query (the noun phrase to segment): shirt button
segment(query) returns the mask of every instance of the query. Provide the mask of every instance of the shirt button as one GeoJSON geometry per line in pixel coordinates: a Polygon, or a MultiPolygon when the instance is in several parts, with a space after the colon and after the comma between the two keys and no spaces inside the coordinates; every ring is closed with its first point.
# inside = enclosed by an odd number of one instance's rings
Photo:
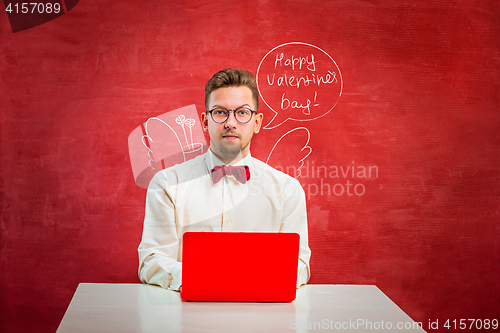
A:
{"type": "Polygon", "coordinates": [[[231,191],[229,190],[225,193],[227,193],[227,195],[231,195],[231,191]]]}

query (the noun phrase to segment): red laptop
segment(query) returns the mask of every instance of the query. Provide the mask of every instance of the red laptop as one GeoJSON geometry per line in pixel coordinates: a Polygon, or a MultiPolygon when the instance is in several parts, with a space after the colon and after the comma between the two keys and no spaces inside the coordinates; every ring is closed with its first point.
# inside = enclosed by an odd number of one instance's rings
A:
{"type": "Polygon", "coordinates": [[[292,302],[295,298],[300,236],[296,233],[232,232],[187,232],[183,235],[182,270],[182,281],[181,298],[186,301],[244,301],[267,302],[292,302]]]}

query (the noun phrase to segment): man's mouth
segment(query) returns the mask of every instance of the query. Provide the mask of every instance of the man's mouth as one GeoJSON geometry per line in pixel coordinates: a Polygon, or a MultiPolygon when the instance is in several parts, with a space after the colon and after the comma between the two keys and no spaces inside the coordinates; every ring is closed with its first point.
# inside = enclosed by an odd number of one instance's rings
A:
{"type": "Polygon", "coordinates": [[[238,136],[234,134],[228,133],[229,134],[225,134],[222,136],[224,139],[233,140],[240,138],[238,136]]]}

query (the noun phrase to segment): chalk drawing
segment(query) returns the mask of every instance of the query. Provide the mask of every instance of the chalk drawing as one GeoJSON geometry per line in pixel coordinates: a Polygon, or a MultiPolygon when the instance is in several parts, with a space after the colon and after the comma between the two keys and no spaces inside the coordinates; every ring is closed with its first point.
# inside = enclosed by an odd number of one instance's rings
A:
{"type": "Polygon", "coordinates": [[[174,134],[181,149],[184,161],[186,161],[194,156],[188,158],[187,155],[201,151],[203,147],[203,143],[193,143],[191,127],[196,123],[196,120],[192,118],[187,118],[182,114],[176,117],[175,122],[182,127],[186,143],[184,147],[176,132],[168,123],[163,120],[156,117],[152,117],[147,120],[144,126],[146,134],[142,137],[142,141],[144,145],[147,149],[150,160],[149,164],[153,171],[155,169],[152,164],[155,161],[153,155],[154,153],[152,149],[150,144],[145,142],[145,139],[153,143],[153,139],[149,136],[148,129],[149,122],[152,120],[156,120],[168,127],[172,132],[174,134]],[[184,126],[185,122],[188,127],[190,131],[191,142],[189,142],[186,133],[184,126]]]}
{"type": "Polygon", "coordinates": [[[283,170],[280,170],[287,173],[295,179],[301,175],[301,170],[304,164],[304,160],[312,153],[312,148],[308,146],[310,138],[310,131],[305,127],[297,127],[287,132],[280,137],[274,145],[269,154],[266,160],[266,163],[283,170]],[[290,162],[281,161],[276,163],[270,163],[271,157],[274,155],[282,155],[290,157],[290,162]],[[300,153],[296,150],[296,145],[301,139],[300,131],[307,133],[307,138],[300,149],[300,153]],[[298,160],[298,166],[295,165],[294,160],[298,160]],[[282,165],[286,163],[286,167],[282,165]]]}
{"type": "Polygon", "coordinates": [[[137,185],[144,188],[148,187],[149,182],[155,173],[163,169],[183,162],[202,154],[207,146],[200,121],[196,119],[198,116],[195,105],[191,105],[178,109],[153,117],[148,118],[146,122],[132,131],[129,136],[129,151],[132,169],[137,185]]]}
{"type": "Polygon", "coordinates": [[[311,121],[324,116],[334,109],[342,93],[343,85],[341,72],[336,63],[330,55],[322,49],[311,44],[300,42],[290,42],[275,47],[264,56],[258,66],[256,77],[259,93],[263,101],[275,114],[271,121],[265,125],[263,129],[272,129],[279,126],[288,120],[301,121],[311,121]]]}

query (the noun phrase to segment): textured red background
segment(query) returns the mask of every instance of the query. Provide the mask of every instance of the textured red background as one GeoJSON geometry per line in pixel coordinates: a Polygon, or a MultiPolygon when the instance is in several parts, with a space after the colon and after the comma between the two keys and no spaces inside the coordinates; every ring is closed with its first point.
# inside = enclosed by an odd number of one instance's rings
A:
{"type": "MultiPolygon", "coordinates": [[[[203,85],[211,75],[223,67],[240,66],[255,72],[261,59],[269,50],[285,42],[300,41],[319,46],[334,58],[344,77],[344,91],[335,109],[321,120],[307,123],[287,122],[277,130],[263,131],[252,146],[253,154],[263,159],[281,133],[305,124],[311,132],[309,166],[353,165],[378,166],[378,177],[362,181],[367,191],[363,196],[314,195],[308,202],[312,274],[311,283],[375,284],[416,321],[474,318],[500,319],[500,88],[500,3],[496,1],[339,1],[322,3],[303,1],[175,1],[82,1],[70,12],[46,24],[13,34],[5,12],[0,13],[1,164],[0,331],[55,332],[79,282],[137,282],[137,249],[142,230],[145,191],[135,185],[128,156],[127,135],[148,118],[193,103],[203,111],[203,85]]],[[[320,183],[321,178],[311,176],[300,180],[307,186],[320,183]]],[[[263,105],[262,110],[269,121],[272,113],[263,105]]]]}

